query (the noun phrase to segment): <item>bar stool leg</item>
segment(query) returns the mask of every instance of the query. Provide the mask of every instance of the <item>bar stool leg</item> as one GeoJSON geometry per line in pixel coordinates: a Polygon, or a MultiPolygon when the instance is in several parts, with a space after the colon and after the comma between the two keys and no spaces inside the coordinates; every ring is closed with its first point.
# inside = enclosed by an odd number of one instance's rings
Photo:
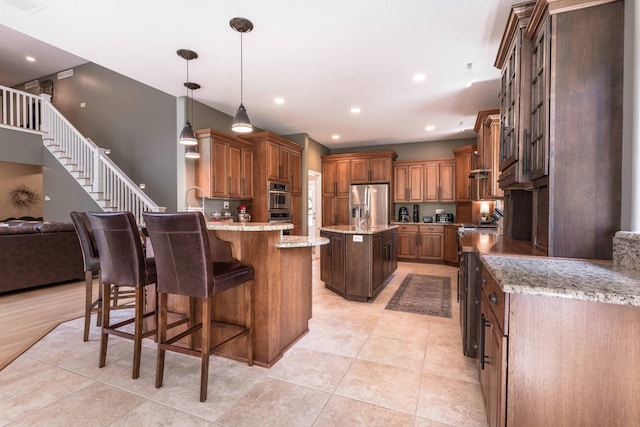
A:
{"type": "Polygon", "coordinates": [[[135,306],[134,337],[134,354],[132,378],[136,380],[139,376],[141,359],[142,343],[142,338],[144,306],[144,287],[137,287],[135,290],[135,306]]]}
{"type": "Polygon", "coordinates": [[[165,357],[166,351],[163,346],[165,344],[167,337],[167,293],[158,293],[159,306],[159,310],[157,330],[157,347],[158,345],[156,364],[156,377],[155,388],[162,388],[165,357]]]}
{"type": "Polygon", "coordinates": [[[93,292],[92,271],[85,271],[85,309],[84,330],[83,341],[88,341],[92,310],[93,300],[92,294],[93,292]]]}
{"type": "Polygon", "coordinates": [[[104,367],[106,363],[106,357],[108,342],[108,335],[105,331],[105,326],[107,329],[110,325],[110,284],[106,283],[102,283],[103,295],[104,299],[102,306],[102,320],[101,341],[101,345],[99,363],[100,368],[104,367]]]}
{"type": "Polygon", "coordinates": [[[200,397],[200,401],[203,402],[207,399],[208,378],[209,358],[211,345],[210,341],[211,337],[211,308],[212,297],[203,298],[202,309],[202,327],[201,360],[201,376],[200,397]]]}

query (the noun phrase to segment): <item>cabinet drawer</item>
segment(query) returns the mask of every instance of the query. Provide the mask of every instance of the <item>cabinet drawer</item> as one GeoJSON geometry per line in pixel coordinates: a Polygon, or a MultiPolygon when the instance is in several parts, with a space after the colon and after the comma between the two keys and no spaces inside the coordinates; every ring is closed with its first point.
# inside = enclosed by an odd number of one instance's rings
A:
{"type": "Polygon", "coordinates": [[[418,225],[398,225],[398,230],[399,232],[412,233],[417,233],[418,231],[418,225]]]}
{"type": "Polygon", "coordinates": [[[444,232],[444,226],[440,226],[428,225],[430,226],[421,225],[420,228],[420,233],[438,233],[443,234],[444,232]]]}
{"type": "Polygon", "coordinates": [[[503,189],[507,188],[517,182],[517,170],[518,164],[514,163],[503,171],[500,175],[498,179],[499,187],[503,189]]]}
{"type": "Polygon", "coordinates": [[[487,269],[483,265],[482,270],[481,284],[482,286],[481,298],[494,314],[498,322],[499,327],[504,335],[508,337],[508,318],[509,296],[507,293],[503,292],[495,280],[490,274],[487,269]]]}

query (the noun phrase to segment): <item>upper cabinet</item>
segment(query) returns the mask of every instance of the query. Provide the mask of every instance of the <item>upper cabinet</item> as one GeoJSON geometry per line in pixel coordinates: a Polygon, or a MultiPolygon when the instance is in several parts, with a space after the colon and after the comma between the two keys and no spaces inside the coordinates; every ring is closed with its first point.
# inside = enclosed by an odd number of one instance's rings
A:
{"type": "Polygon", "coordinates": [[[253,175],[254,187],[254,198],[251,208],[252,221],[261,222],[268,222],[268,181],[277,181],[289,184],[291,195],[291,214],[294,227],[292,234],[301,234],[303,212],[302,193],[302,168],[301,155],[303,147],[279,135],[267,131],[241,135],[241,139],[249,141],[255,145],[255,158],[253,175]]]}
{"type": "Polygon", "coordinates": [[[196,135],[201,156],[195,163],[196,185],[202,188],[206,197],[217,198],[253,199],[253,168],[254,148],[253,144],[235,137],[210,129],[196,130],[196,135]]]}
{"type": "Polygon", "coordinates": [[[392,160],[391,156],[386,156],[384,157],[373,157],[375,158],[358,157],[351,159],[351,181],[353,184],[382,183],[391,183],[392,160]]]}
{"type": "Polygon", "coordinates": [[[455,202],[455,159],[444,159],[442,160],[434,160],[414,162],[412,161],[400,161],[394,163],[394,203],[446,202],[455,202]]]}
{"type": "Polygon", "coordinates": [[[482,178],[476,178],[477,182],[478,192],[477,197],[481,200],[490,200],[503,197],[503,192],[498,184],[500,149],[500,110],[485,110],[478,113],[474,129],[477,134],[477,165],[478,175],[482,178]]]}
{"type": "Polygon", "coordinates": [[[471,181],[469,177],[471,170],[475,168],[476,164],[475,160],[476,152],[476,145],[467,145],[453,150],[455,157],[455,202],[472,202],[472,194],[471,181]]]}
{"type": "Polygon", "coordinates": [[[534,3],[517,4],[512,8],[494,66],[502,70],[500,92],[501,136],[499,160],[501,173],[499,178],[500,188],[512,188],[520,184],[525,184],[529,182],[529,169],[527,155],[527,140],[529,136],[528,126],[530,103],[531,45],[525,37],[525,32],[533,10],[534,3]]]}

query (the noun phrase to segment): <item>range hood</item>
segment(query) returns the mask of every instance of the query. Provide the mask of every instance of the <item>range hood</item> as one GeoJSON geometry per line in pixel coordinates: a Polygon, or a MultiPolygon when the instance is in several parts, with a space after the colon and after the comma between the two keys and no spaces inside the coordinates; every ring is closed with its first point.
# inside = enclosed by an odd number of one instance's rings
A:
{"type": "Polygon", "coordinates": [[[491,171],[491,169],[474,169],[469,172],[469,178],[482,179],[486,179],[491,171]]]}

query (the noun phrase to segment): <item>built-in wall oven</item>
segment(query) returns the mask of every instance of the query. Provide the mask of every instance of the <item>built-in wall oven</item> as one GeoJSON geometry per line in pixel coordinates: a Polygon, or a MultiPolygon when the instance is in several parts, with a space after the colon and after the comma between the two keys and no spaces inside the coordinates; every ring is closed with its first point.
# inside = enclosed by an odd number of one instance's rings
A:
{"type": "Polygon", "coordinates": [[[290,190],[288,184],[284,183],[269,181],[268,202],[268,210],[290,210],[290,190]]]}
{"type": "MultiPolygon", "coordinates": [[[[284,183],[269,181],[268,202],[268,222],[273,223],[281,222],[284,223],[291,223],[292,221],[290,207],[290,190],[288,184],[284,183]]],[[[290,230],[284,230],[283,234],[287,235],[290,234],[290,230]]]]}

